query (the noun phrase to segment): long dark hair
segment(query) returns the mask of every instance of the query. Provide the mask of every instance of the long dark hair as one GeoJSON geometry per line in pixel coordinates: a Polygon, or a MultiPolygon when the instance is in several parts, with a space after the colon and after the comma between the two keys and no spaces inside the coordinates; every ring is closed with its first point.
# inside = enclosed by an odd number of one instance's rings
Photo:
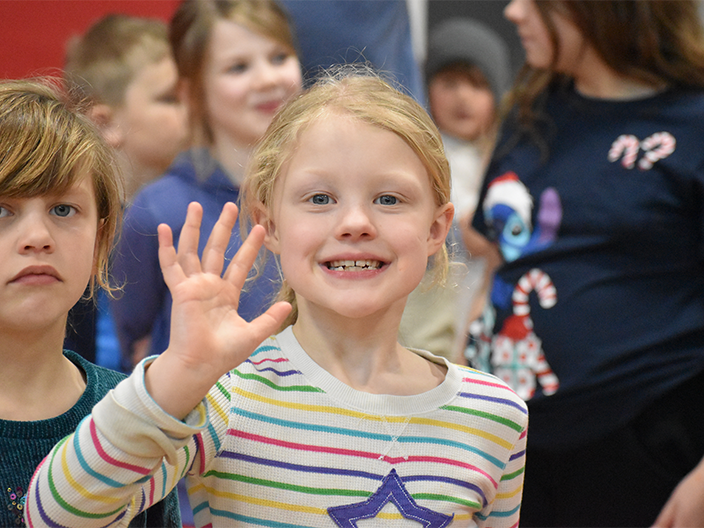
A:
{"type": "Polygon", "coordinates": [[[539,116],[541,96],[549,86],[570,81],[567,77],[554,69],[559,55],[559,44],[552,18],[553,13],[559,13],[572,21],[587,41],[611,69],[631,79],[655,86],[659,85],[704,88],[704,35],[696,2],[692,0],[599,0],[534,0],[547,28],[555,51],[549,69],[537,69],[526,64],[519,73],[504,107],[504,113],[515,109],[520,124],[529,128],[539,116]]]}

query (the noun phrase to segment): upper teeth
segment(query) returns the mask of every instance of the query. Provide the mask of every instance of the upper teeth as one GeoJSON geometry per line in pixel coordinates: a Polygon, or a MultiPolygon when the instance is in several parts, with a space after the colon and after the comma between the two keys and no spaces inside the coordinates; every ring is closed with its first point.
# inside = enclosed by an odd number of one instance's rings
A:
{"type": "Polygon", "coordinates": [[[377,269],[381,267],[380,261],[364,259],[366,260],[345,260],[331,261],[328,268],[338,270],[356,271],[364,269],[377,269]]]}

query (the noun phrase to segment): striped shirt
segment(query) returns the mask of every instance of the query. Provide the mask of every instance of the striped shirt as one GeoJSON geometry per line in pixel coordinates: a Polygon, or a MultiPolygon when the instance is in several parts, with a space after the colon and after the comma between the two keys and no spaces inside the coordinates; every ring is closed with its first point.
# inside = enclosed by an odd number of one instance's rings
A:
{"type": "Polygon", "coordinates": [[[430,391],[412,396],[379,395],[353,390],[316,364],[300,347],[290,328],[264,342],[247,361],[221,378],[204,400],[182,423],[162,411],[145,391],[142,364],[129,379],[108,395],[79,426],[75,434],[58,444],[39,468],[28,494],[28,526],[105,526],[117,519],[124,522],[165,495],[182,476],[188,475],[188,491],[196,526],[354,527],[365,518],[375,526],[394,528],[420,523],[428,527],[517,526],[522,492],[528,410],[522,400],[506,385],[491,375],[450,364],[425,352],[416,352],[448,368],[444,382],[430,391]]]}

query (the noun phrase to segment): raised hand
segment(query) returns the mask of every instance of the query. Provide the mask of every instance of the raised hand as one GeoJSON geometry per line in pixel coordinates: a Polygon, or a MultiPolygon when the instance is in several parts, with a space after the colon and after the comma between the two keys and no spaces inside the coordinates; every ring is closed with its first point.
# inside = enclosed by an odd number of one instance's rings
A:
{"type": "Polygon", "coordinates": [[[247,358],[263,340],[276,331],[291,309],[289,303],[277,303],[256,319],[247,323],[237,312],[240,293],[264,239],[263,226],[255,226],[221,277],[224,263],[224,254],[237,218],[237,207],[231,203],[226,204],[210,235],[201,259],[198,255],[198,245],[202,215],[202,207],[194,202],[189,205],[186,220],[180,236],[178,253],[174,247],[170,228],[163,224],[158,227],[160,265],[173,299],[169,347],[148,368],[145,375],[146,387],[152,397],[166,412],[179,419],[185,417],[201,400],[221,375],[235,367],[247,358]]]}

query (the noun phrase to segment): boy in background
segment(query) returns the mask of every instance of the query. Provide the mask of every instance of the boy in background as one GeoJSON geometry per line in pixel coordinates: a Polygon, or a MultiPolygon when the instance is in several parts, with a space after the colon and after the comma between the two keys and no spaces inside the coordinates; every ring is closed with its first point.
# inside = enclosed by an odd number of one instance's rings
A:
{"type": "Polygon", "coordinates": [[[185,107],[177,97],[177,70],[171,54],[166,23],[159,20],[111,13],[98,21],[82,36],[76,37],[69,42],[64,74],[74,97],[87,101],[92,105],[91,116],[98,125],[109,144],[117,149],[122,171],[126,181],[126,196],[127,202],[141,186],[162,174],[185,144],[187,132],[185,107]]]}
{"type": "MultiPolygon", "coordinates": [[[[89,116],[99,127],[104,138],[116,150],[118,162],[125,181],[125,203],[129,202],[139,188],[162,174],[186,143],[187,135],[185,106],[177,98],[177,70],[170,50],[167,25],[159,20],[111,13],[97,21],[81,36],[74,37],[68,44],[65,68],[65,79],[70,96],[77,103],[90,105],[89,116]]],[[[101,365],[117,370],[130,371],[130,367],[121,365],[118,342],[104,300],[99,297],[97,311],[94,303],[81,301],[71,312],[67,337],[70,348],[101,365]]]]}

